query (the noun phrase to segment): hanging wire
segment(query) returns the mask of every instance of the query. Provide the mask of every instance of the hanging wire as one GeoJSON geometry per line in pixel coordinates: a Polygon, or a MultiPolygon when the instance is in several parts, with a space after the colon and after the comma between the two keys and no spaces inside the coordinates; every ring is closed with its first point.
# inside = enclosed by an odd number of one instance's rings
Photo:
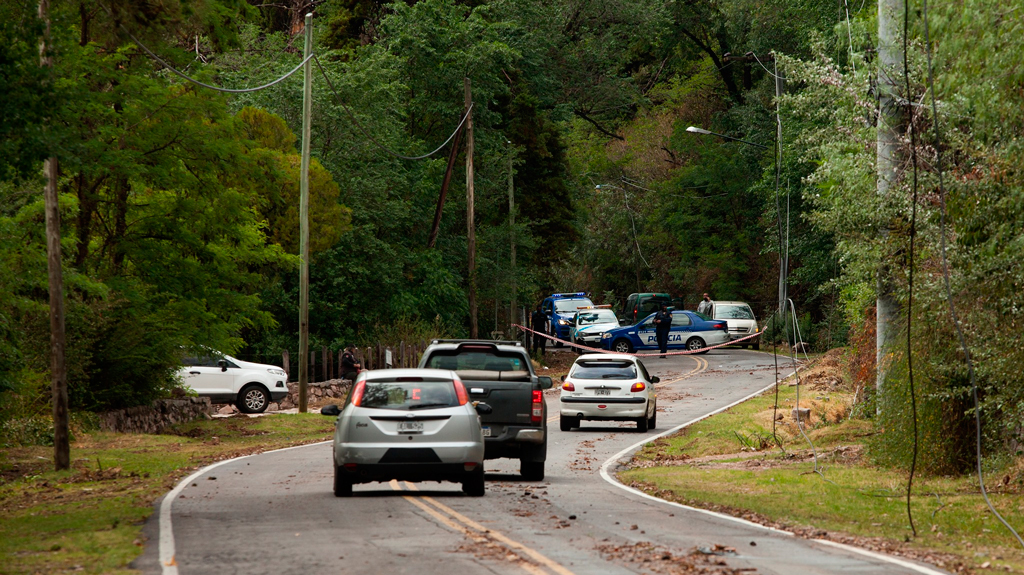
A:
{"type": "MultiPolygon", "coordinates": [[[[270,82],[260,86],[250,88],[236,89],[224,88],[205,83],[195,79],[183,73],[162,59],[137,38],[122,24],[118,22],[118,27],[136,44],[154,60],[160,64],[169,71],[187,81],[199,86],[216,91],[228,93],[245,93],[259,91],[275,85],[290,77],[303,67],[310,59],[314,58],[316,54],[310,54],[305,58],[295,67],[284,75],[270,82]]],[[[112,10],[100,2],[100,6],[104,8],[113,19],[114,16],[112,10]]]]}
{"type": "Polygon", "coordinates": [[[980,408],[978,396],[978,389],[972,360],[956,309],[952,294],[946,243],[946,195],[942,168],[941,135],[934,81],[930,37],[930,27],[928,21],[928,1],[922,0],[922,16],[924,28],[926,55],[928,70],[928,80],[934,124],[934,144],[937,156],[936,160],[939,186],[941,258],[946,295],[953,325],[966,360],[974,405],[976,436],[976,469],[981,493],[989,509],[1014,536],[1023,548],[1024,540],[994,507],[987,494],[982,469],[980,408]]]}
{"type": "MultiPolygon", "coordinates": [[[[850,64],[854,73],[856,73],[856,68],[854,58],[853,59],[854,53],[852,39],[852,30],[850,18],[849,7],[847,0],[843,0],[846,16],[846,21],[848,33],[850,64]]],[[[906,2],[903,3],[906,7],[906,2]]]]}
{"type": "Polygon", "coordinates": [[[318,68],[334,94],[337,100],[350,119],[367,139],[381,150],[391,155],[401,159],[410,160],[419,160],[427,158],[435,154],[447,146],[450,141],[455,137],[469,117],[474,105],[472,102],[469,107],[465,112],[456,128],[446,140],[439,146],[429,153],[417,156],[409,156],[393,151],[373,138],[356,118],[352,111],[345,103],[324,69],[320,61],[314,54],[313,57],[318,68]]]}
{"type": "MultiPolygon", "coordinates": [[[[785,77],[778,76],[777,73],[770,70],[758,59],[756,53],[752,53],[754,58],[766,73],[773,77],[777,79],[782,80],[788,81],[789,79],[785,77]]],[[[774,52],[772,52],[773,58],[774,56],[774,52]]],[[[777,66],[776,69],[777,72],[777,66]]]]}
{"type": "MultiPolygon", "coordinates": [[[[907,357],[909,392],[911,400],[913,433],[912,460],[907,483],[906,509],[913,535],[917,536],[911,505],[912,488],[918,455],[918,419],[913,367],[912,334],[913,302],[914,286],[916,221],[918,197],[917,136],[914,124],[914,110],[908,105],[907,110],[909,117],[908,128],[910,133],[912,162],[912,214],[910,227],[909,248],[907,323],[907,357]]],[[[910,101],[911,91],[908,57],[909,11],[909,2],[904,1],[903,55],[904,75],[907,101],[910,101]]]]}

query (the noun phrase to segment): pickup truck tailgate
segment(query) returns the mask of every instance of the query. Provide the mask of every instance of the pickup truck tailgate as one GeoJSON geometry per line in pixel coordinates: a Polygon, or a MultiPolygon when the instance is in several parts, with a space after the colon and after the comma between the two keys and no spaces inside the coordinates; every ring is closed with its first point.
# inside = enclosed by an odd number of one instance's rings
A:
{"type": "Polygon", "coordinates": [[[528,372],[507,371],[501,372],[490,372],[479,370],[459,370],[458,373],[469,394],[471,401],[483,401],[492,407],[492,413],[480,416],[483,423],[530,424],[531,415],[533,383],[528,372]]]}

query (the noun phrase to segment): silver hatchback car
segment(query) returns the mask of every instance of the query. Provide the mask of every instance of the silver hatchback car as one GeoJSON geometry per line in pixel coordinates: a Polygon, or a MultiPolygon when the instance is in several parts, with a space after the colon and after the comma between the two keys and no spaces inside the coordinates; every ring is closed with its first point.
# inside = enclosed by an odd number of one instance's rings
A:
{"type": "Polygon", "coordinates": [[[479,415],[492,411],[487,404],[470,402],[465,388],[455,372],[441,369],[389,369],[362,372],[356,380],[343,406],[329,405],[321,409],[322,415],[337,416],[333,446],[334,494],[339,497],[352,496],[353,484],[389,480],[420,481],[449,481],[461,483],[464,493],[473,496],[484,496],[484,441],[479,415]]]}

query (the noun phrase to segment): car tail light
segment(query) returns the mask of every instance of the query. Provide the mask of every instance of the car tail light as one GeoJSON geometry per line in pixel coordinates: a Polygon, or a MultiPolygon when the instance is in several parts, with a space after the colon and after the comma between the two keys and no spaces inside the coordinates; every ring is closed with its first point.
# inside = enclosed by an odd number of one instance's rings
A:
{"type": "Polygon", "coordinates": [[[539,390],[533,390],[532,395],[531,423],[541,423],[543,416],[543,393],[539,390]]]}
{"type": "Polygon", "coordinates": [[[646,389],[646,385],[642,382],[636,382],[631,386],[630,391],[633,392],[638,392],[643,391],[646,389]]]}
{"type": "Polygon", "coordinates": [[[573,383],[571,381],[567,381],[562,384],[562,389],[566,391],[575,391],[575,387],[573,383]]]}
{"type": "Polygon", "coordinates": [[[718,323],[713,326],[715,330],[716,329],[727,329],[727,324],[725,323],[718,323]]]}
{"type": "Polygon", "coordinates": [[[465,462],[464,465],[464,470],[468,472],[474,470],[479,464],[475,462],[465,462]]]}
{"type": "Polygon", "coordinates": [[[465,388],[463,383],[458,379],[454,379],[453,382],[459,403],[459,405],[465,405],[469,401],[467,392],[465,388]]]}
{"type": "Polygon", "coordinates": [[[346,463],[345,462],[344,467],[349,470],[353,470],[357,467],[357,463],[346,463]]]}
{"type": "Polygon", "coordinates": [[[365,391],[365,379],[356,383],[354,390],[353,388],[351,403],[357,407],[361,405],[361,401],[365,391]]]}

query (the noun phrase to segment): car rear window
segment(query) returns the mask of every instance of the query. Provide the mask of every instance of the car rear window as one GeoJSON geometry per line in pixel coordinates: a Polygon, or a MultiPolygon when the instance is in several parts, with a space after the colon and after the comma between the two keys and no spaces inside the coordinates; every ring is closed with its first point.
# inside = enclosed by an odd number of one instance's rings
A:
{"type": "Polygon", "coordinates": [[[585,379],[636,379],[637,375],[636,366],[631,362],[624,361],[622,362],[600,361],[602,362],[585,362],[575,364],[569,376],[574,378],[585,379]]]}
{"type": "Polygon", "coordinates": [[[435,352],[424,367],[460,371],[492,371],[496,372],[515,371],[523,371],[528,369],[521,354],[503,354],[499,352],[483,349],[470,351],[463,349],[462,350],[442,351],[435,352]]]}
{"type": "Polygon", "coordinates": [[[754,318],[752,311],[747,305],[723,305],[715,304],[715,319],[736,319],[753,320],[754,318]]]}
{"type": "Polygon", "coordinates": [[[453,382],[449,380],[439,379],[410,378],[406,379],[400,378],[394,380],[367,380],[360,407],[384,409],[409,410],[450,407],[459,405],[453,382]]]}

